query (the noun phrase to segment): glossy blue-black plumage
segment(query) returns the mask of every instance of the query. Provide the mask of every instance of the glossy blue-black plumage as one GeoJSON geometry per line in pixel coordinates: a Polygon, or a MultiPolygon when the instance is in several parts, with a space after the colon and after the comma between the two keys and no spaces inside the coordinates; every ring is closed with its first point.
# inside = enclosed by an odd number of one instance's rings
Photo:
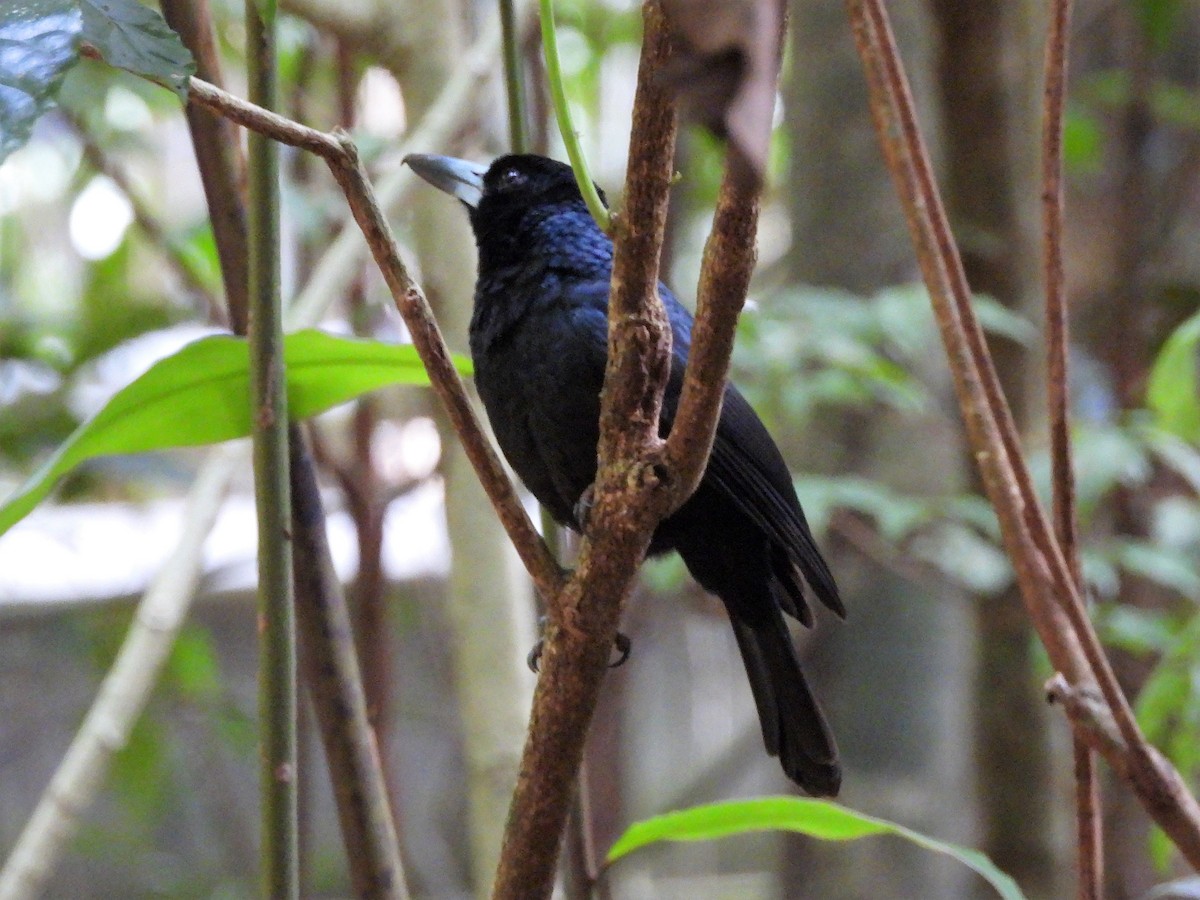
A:
{"type": "MultiPolygon", "coordinates": [[[[470,336],[476,382],[501,449],[523,482],[559,522],[575,528],[574,507],[595,476],[600,393],[606,360],[607,306],[613,246],[588,215],[568,166],[544,158],[528,155],[501,157],[485,173],[478,205],[468,207],[479,250],[479,271],[470,336]]],[[[802,674],[782,613],[786,612],[811,625],[805,587],[840,616],[844,613],[834,581],[814,542],[793,489],[790,473],[765,427],[735,388],[727,386],[711,459],[696,494],[655,531],[650,553],[678,550],[697,582],[725,601],[756,701],[768,752],[779,756],[786,774],[812,794],[834,795],[841,781],[833,738],[802,674]]],[[[674,333],[672,368],[664,399],[663,434],[673,420],[689,348],[692,317],[664,285],[659,287],[674,333]]]]}

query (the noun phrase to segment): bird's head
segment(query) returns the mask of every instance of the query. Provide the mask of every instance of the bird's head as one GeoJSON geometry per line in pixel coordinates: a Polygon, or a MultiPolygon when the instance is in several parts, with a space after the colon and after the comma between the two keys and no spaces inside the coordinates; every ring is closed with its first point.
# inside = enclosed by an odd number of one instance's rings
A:
{"type": "MultiPolygon", "coordinates": [[[[513,234],[520,232],[528,212],[575,207],[587,211],[570,166],[549,158],[532,154],[514,154],[502,156],[487,165],[446,156],[410,153],[404,160],[419,176],[434,186],[458,199],[467,207],[477,236],[484,227],[489,231],[513,234]]],[[[601,190],[601,199],[607,202],[601,190]]]]}

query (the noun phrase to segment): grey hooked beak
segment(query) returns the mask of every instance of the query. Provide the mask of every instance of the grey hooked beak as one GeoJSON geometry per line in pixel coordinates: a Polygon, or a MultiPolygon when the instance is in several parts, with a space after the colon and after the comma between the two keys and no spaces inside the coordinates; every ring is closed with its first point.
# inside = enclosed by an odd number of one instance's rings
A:
{"type": "Polygon", "coordinates": [[[471,208],[478,207],[483,191],[483,177],[489,166],[453,157],[427,154],[408,154],[402,162],[408,164],[416,174],[435,187],[455,197],[471,208]]]}

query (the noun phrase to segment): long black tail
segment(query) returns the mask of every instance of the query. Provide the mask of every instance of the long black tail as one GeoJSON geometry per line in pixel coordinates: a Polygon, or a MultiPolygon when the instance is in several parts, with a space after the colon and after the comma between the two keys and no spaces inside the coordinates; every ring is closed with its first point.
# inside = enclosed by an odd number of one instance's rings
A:
{"type": "Polygon", "coordinates": [[[780,612],[775,607],[773,619],[753,626],[731,616],[734,632],[745,666],[760,719],[766,749],[770,754],[778,757],[787,776],[807,792],[815,796],[837,796],[841,781],[841,770],[833,735],[802,673],[790,635],[780,612]]]}

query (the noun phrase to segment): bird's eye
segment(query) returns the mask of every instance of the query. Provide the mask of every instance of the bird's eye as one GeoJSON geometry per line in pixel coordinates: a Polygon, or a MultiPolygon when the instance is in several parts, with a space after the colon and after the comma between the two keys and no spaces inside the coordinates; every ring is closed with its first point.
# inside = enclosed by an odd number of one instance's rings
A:
{"type": "Polygon", "coordinates": [[[511,188],[523,184],[528,178],[522,171],[515,167],[511,167],[502,171],[499,180],[499,186],[505,188],[511,188]]]}

